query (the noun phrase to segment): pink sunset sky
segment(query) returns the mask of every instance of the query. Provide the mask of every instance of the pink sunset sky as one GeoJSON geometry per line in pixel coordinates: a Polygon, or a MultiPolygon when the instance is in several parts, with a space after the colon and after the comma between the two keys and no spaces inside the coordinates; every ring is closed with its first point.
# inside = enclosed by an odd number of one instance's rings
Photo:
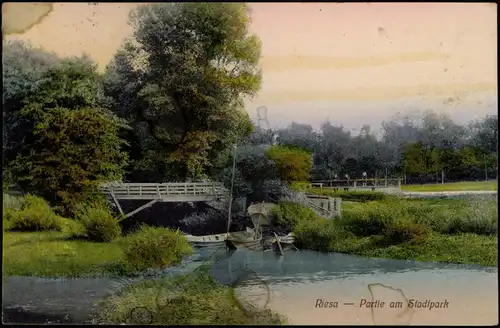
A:
{"type": "MultiPolygon", "coordinates": [[[[256,107],[263,105],[267,106],[269,120],[273,126],[284,126],[293,121],[313,124],[316,128],[326,119],[353,129],[360,128],[365,122],[378,129],[380,122],[397,112],[431,109],[447,113],[461,123],[497,111],[497,4],[421,3],[253,3],[251,32],[259,35],[263,44],[262,52],[263,86],[257,97],[246,102],[247,110],[252,118],[256,117],[256,107]]],[[[40,23],[24,34],[11,36],[6,39],[22,39],[64,56],[88,53],[103,70],[125,38],[131,34],[131,28],[127,25],[128,13],[136,4],[105,3],[94,5],[83,3],[57,3],[50,14],[40,23]]]]}

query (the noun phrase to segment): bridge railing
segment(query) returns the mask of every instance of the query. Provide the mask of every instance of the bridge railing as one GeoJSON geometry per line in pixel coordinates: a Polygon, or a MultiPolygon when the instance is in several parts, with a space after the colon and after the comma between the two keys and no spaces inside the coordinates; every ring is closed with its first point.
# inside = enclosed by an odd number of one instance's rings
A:
{"type": "Polygon", "coordinates": [[[184,183],[115,183],[105,184],[100,188],[102,192],[113,193],[115,197],[126,196],[157,196],[159,197],[169,195],[223,195],[227,193],[227,190],[222,183],[191,183],[188,182],[184,183]]]}
{"type": "Polygon", "coordinates": [[[369,188],[373,187],[377,188],[400,187],[402,179],[398,178],[390,178],[386,179],[362,179],[340,180],[329,180],[315,181],[311,183],[311,187],[316,188],[369,188]]]}

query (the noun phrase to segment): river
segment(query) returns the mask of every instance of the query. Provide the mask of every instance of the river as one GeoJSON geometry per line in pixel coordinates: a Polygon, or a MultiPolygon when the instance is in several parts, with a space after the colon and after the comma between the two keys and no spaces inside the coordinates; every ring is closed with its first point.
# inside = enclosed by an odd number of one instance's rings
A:
{"type": "MultiPolygon", "coordinates": [[[[498,287],[497,268],[474,266],[381,259],[372,259],[336,253],[327,254],[308,251],[288,251],[282,258],[271,252],[256,252],[241,248],[230,256],[213,264],[212,273],[216,279],[223,283],[234,281],[243,269],[253,272],[237,289],[243,303],[247,302],[269,308],[286,316],[289,324],[333,325],[338,324],[437,324],[460,325],[492,325],[498,323],[498,287]],[[409,303],[418,305],[411,308],[407,307],[409,303]],[[429,309],[431,302],[434,307],[442,307],[429,309]],[[417,309],[419,305],[428,307],[417,309]]],[[[4,281],[3,296],[4,322],[51,322],[84,323],[91,311],[93,302],[117,290],[121,286],[112,279],[47,279],[12,277],[4,281]]],[[[214,249],[204,248],[188,258],[180,267],[167,272],[186,272],[203,263],[213,254],[214,249]]]]}

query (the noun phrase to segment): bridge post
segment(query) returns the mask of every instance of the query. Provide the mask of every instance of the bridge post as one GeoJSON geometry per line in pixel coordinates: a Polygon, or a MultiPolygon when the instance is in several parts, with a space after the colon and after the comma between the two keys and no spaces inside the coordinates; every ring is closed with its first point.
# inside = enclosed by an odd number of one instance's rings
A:
{"type": "Polygon", "coordinates": [[[127,218],[141,211],[146,208],[151,206],[158,201],[158,199],[154,199],[138,208],[135,210],[125,215],[125,218],[127,218]]]}
{"type": "Polygon", "coordinates": [[[117,207],[119,211],[122,215],[125,215],[122,208],[121,207],[110,186],[109,192],[110,190],[110,194],[117,207]]]}

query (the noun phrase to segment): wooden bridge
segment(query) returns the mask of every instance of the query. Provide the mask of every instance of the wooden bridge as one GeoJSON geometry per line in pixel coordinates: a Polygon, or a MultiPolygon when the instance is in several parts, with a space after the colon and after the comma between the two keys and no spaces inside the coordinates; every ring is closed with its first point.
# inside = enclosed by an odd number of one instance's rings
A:
{"type": "Polygon", "coordinates": [[[123,216],[129,217],[150,206],[157,202],[206,202],[219,200],[229,195],[229,193],[222,183],[218,182],[184,182],[180,183],[108,183],[101,186],[100,191],[110,196],[123,216]],[[124,213],[119,203],[119,200],[149,200],[149,202],[135,210],[127,214],[124,213]]]}

